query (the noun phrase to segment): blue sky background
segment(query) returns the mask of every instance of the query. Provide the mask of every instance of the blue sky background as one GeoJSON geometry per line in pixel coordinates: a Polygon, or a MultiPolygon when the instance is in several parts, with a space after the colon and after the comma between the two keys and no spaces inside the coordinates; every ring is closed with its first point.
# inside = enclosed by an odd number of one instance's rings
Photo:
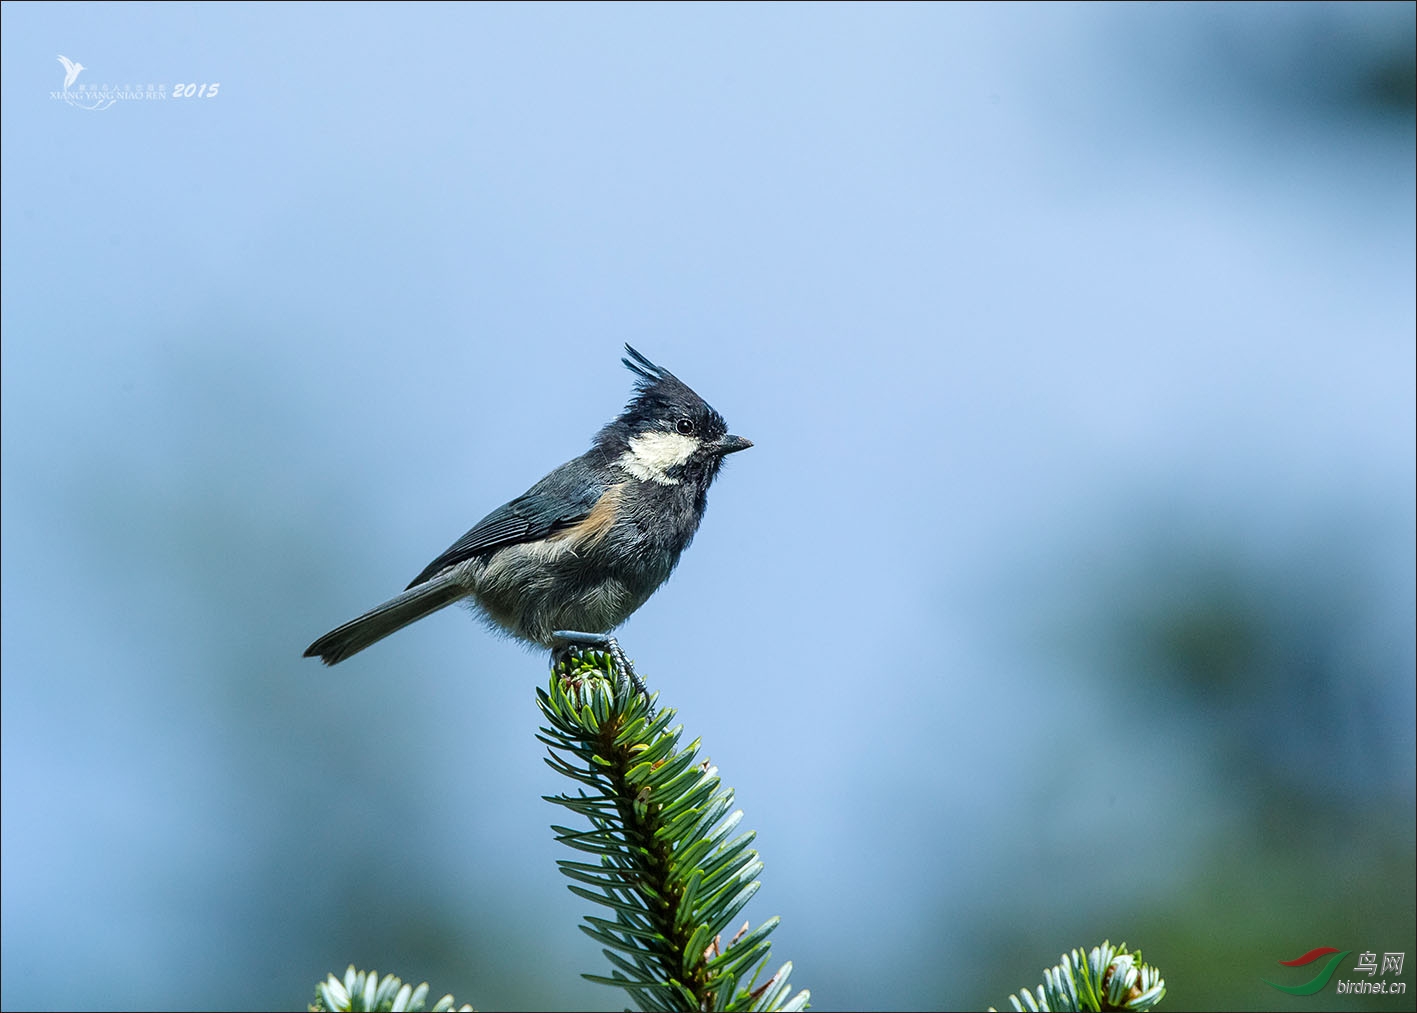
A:
{"type": "Polygon", "coordinates": [[[299,656],[311,639],[395,591],[479,517],[579,451],[629,394],[619,348],[627,340],[686,379],[757,446],[724,469],[700,534],[673,578],[622,630],[625,647],[735,788],[767,867],[749,917],[783,916],[774,949],[822,1009],[999,1005],[1067,948],[1126,938],[1167,973],[1174,1008],[1272,1008],[1277,962],[1322,945],[1414,954],[1414,9],[1411,4],[810,6],[90,5],[3,4],[3,1004],[6,1008],[291,1007],[347,962],[393,971],[485,1008],[617,1008],[620,996],[577,975],[605,970],[555,863],[548,795],[566,788],[541,761],[534,696],[546,662],[447,610],[331,671],[299,656]],[[79,84],[220,82],[218,95],[79,109],[62,102],[60,53],[85,65],[79,84]]]}

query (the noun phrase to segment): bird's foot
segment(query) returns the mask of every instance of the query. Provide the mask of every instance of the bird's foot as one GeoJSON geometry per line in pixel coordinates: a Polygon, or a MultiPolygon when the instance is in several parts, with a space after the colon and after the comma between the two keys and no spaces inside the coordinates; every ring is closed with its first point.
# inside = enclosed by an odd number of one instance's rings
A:
{"type": "Polygon", "coordinates": [[[636,690],[643,695],[648,695],[646,687],[639,678],[615,638],[606,634],[600,634],[561,630],[553,632],[552,659],[553,666],[569,658],[572,648],[590,647],[599,649],[608,653],[617,671],[627,677],[636,690]]]}

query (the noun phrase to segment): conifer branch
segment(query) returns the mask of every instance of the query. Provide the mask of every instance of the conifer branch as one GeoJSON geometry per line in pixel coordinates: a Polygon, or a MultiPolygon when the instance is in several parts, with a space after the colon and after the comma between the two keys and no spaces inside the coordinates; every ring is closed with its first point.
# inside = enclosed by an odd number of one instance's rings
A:
{"type": "Polygon", "coordinates": [[[752,847],[753,832],[736,833],[743,813],[733,810],[733,791],[721,784],[715,766],[698,759],[698,739],[680,749],[682,726],[671,726],[675,711],[660,709],[621,678],[608,655],[582,650],[555,667],[548,689],[538,691],[538,702],[547,723],[539,737],[549,748],[548,765],[581,785],[575,793],[546,797],[588,821],[589,828],[553,827],[560,841],[592,859],[559,861],[572,892],[605,908],[604,916],[588,915],[581,929],[601,944],[612,967],[610,976],[586,974],[585,978],[623,988],[644,1010],[805,1010],[809,992],[791,993],[789,962],[763,980],[776,916],[751,931],[746,922],[724,942],[724,936],[760,885],[756,877],[763,867],[752,847]]]}

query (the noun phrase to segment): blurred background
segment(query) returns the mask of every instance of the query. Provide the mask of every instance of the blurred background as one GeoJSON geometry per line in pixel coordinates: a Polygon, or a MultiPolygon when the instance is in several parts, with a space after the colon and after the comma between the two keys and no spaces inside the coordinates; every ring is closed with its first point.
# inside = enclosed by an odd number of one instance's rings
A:
{"type": "Polygon", "coordinates": [[[631,391],[618,357],[626,340],[683,377],[758,445],[724,469],[699,536],[672,580],[622,630],[628,652],[734,788],[767,866],[748,917],[782,916],[773,951],[820,1008],[981,1008],[1033,984],[1065,948],[1126,940],[1164,971],[1170,1009],[1411,1009],[1413,999],[1276,993],[1312,975],[1277,965],[1317,946],[1407,954],[1401,981],[1414,978],[1414,5],[819,6],[3,5],[3,30],[3,1004],[5,1008],[301,1008],[322,976],[352,963],[425,981],[481,1008],[620,1008],[623,995],[578,978],[606,968],[559,873],[546,795],[564,790],[534,737],[547,661],[447,610],[333,670],[299,656],[313,638],[394,592],[476,520],[584,447],[631,391]],[[64,101],[62,55],[84,66],[76,83],[125,91],[108,109],[64,101]],[[215,96],[173,97],[187,83],[218,85],[215,96]]]}

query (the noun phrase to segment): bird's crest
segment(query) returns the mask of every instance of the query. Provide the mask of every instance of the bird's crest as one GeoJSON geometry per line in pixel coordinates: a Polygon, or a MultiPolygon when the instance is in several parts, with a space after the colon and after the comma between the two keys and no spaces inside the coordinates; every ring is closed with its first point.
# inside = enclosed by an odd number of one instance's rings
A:
{"type": "Polygon", "coordinates": [[[703,402],[703,398],[699,397],[688,384],[662,366],[656,366],[627,343],[624,350],[629,352],[629,358],[620,358],[625,368],[635,375],[635,391],[639,396],[628,406],[656,404],[663,402],[688,400],[703,402]]]}
{"type": "Polygon", "coordinates": [[[636,385],[638,390],[643,391],[665,381],[681,382],[666,369],[653,363],[627,343],[625,347],[629,358],[622,358],[622,363],[637,376],[636,385]]]}

